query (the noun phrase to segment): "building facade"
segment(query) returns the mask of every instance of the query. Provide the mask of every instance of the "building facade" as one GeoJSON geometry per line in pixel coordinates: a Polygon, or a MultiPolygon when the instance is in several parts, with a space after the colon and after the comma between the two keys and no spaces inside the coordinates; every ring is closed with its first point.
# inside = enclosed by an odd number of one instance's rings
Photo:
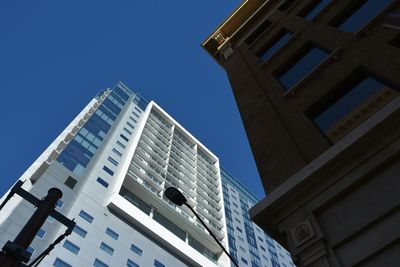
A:
{"type": "Polygon", "coordinates": [[[339,1],[319,0],[249,0],[242,3],[206,40],[202,45],[211,56],[226,70],[247,134],[267,196],[250,211],[252,219],[291,252],[300,266],[394,266],[400,262],[400,233],[397,226],[400,214],[399,181],[396,177],[400,170],[399,154],[400,126],[400,100],[398,96],[400,88],[400,44],[399,1],[387,0],[378,1],[370,0],[339,1]]]}
{"type": "MultiPolygon", "coordinates": [[[[163,196],[164,189],[173,186],[181,190],[190,204],[213,231],[221,242],[227,246],[227,235],[218,158],[156,104],[147,101],[119,82],[114,88],[102,91],[92,100],[20,178],[24,183],[23,188],[39,198],[45,196],[49,188],[56,187],[62,190],[63,196],[55,208],[70,219],[75,218],[77,225],[72,233],[43,260],[40,266],[96,266],[100,267],[113,266],[175,266],[229,266],[229,259],[187,208],[176,206],[163,196]]],[[[18,196],[14,196],[0,213],[0,247],[8,240],[12,241],[35,209],[18,196]]],[[[50,216],[37,235],[29,249],[33,260],[66,229],[50,216]]]]}
{"type": "Polygon", "coordinates": [[[255,223],[250,220],[249,210],[260,200],[246,188],[236,179],[223,168],[221,166],[221,174],[227,229],[230,254],[236,259],[240,266],[263,267],[290,267],[294,266],[290,254],[259,227],[255,223]]]}

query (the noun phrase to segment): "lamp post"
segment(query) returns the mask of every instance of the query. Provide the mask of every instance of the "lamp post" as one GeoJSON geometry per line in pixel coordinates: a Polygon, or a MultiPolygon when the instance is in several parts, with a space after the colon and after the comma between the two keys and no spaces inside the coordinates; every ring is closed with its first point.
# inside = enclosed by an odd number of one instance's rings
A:
{"type": "Polygon", "coordinates": [[[207,230],[209,233],[230,259],[234,264],[235,266],[239,267],[238,263],[235,260],[227,251],[212,232],[195,211],[191,206],[187,204],[187,200],[185,197],[177,188],[173,187],[170,187],[165,190],[164,195],[176,205],[180,206],[184,205],[192,211],[192,212],[201,223],[207,230]]]}

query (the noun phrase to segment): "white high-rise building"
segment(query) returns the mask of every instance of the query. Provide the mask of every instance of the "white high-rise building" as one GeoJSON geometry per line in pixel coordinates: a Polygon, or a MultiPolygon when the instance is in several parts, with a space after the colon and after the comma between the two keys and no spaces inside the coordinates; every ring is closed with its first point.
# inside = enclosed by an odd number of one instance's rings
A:
{"type": "MultiPolygon", "coordinates": [[[[127,88],[121,82],[113,88],[100,92],[80,113],[20,178],[24,183],[23,188],[39,198],[45,196],[49,188],[56,187],[62,190],[63,196],[57,207],[58,211],[71,219],[75,218],[77,225],[72,233],[47,256],[39,266],[75,266],[79,267],[90,266],[144,266],[167,266],[171,267],[190,266],[230,266],[229,259],[187,208],[177,207],[163,196],[164,190],[170,186],[178,187],[184,194],[189,202],[227,248],[228,244],[219,162],[218,158],[155,103],[147,101],[127,88]]],[[[14,196],[0,213],[0,247],[8,240],[13,240],[34,210],[33,206],[18,196],[14,196]]],[[[33,260],[66,229],[50,216],[37,235],[29,249],[33,260]]]]}

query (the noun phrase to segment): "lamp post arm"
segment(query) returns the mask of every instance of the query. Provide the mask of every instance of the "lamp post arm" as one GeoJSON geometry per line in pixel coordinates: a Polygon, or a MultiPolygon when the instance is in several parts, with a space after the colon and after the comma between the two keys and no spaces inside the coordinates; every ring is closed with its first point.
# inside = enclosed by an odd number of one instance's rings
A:
{"type": "Polygon", "coordinates": [[[184,203],[185,206],[189,208],[196,217],[206,229],[213,238],[226,254],[234,264],[235,266],[239,267],[238,263],[235,260],[228,252],[219,241],[217,238],[200,217],[194,210],[191,206],[186,203],[184,203]]]}

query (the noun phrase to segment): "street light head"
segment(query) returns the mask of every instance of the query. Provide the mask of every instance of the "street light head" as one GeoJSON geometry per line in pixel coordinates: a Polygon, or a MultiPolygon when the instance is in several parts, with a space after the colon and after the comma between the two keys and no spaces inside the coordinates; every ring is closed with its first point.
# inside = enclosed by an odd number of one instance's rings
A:
{"type": "Polygon", "coordinates": [[[165,190],[164,195],[171,201],[176,205],[181,206],[187,202],[187,200],[185,197],[177,188],[173,187],[170,187],[165,190]]]}

